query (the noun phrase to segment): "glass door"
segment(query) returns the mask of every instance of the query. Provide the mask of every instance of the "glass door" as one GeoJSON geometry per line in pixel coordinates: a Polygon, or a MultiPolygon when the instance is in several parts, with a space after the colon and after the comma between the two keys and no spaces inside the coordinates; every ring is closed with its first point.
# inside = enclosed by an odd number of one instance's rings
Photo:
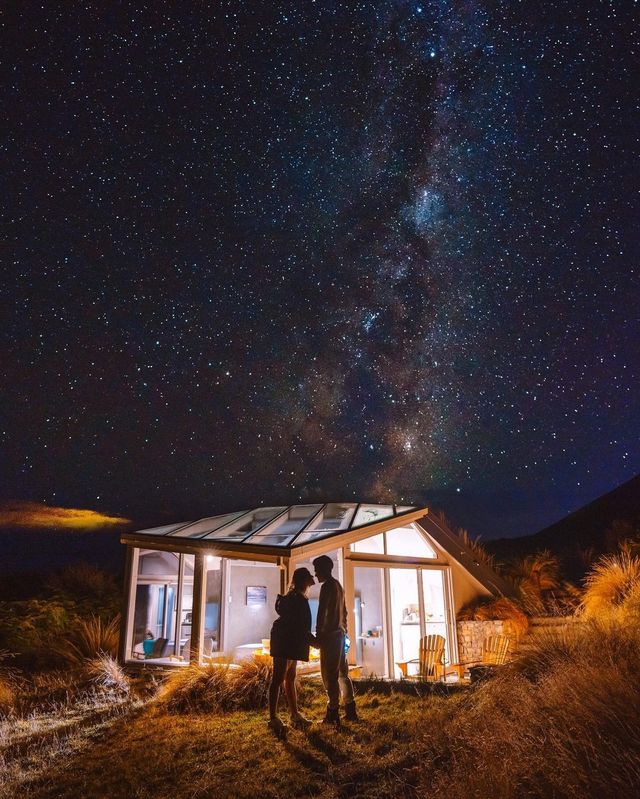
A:
{"type": "Polygon", "coordinates": [[[397,663],[406,664],[406,675],[417,674],[418,664],[420,639],[423,633],[418,584],[418,572],[414,569],[389,568],[390,603],[393,651],[393,664],[395,677],[400,677],[404,670],[397,663]]]}
{"type": "Polygon", "coordinates": [[[354,575],[354,600],[356,661],[361,666],[363,676],[385,677],[388,673],[385,631],[385,584],[383,568],[355,567],[353,571],[354,575]]]}

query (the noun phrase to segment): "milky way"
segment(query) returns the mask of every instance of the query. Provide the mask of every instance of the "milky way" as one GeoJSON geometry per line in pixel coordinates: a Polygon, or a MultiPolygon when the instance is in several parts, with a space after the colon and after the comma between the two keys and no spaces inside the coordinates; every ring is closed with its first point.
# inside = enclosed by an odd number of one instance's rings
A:
{"type": "Polygon", "coordinates": [[[639,472],[638,157],[637,24],[630,4],[600,2],[541,4],[456,2],[144,4],[16,5],[5,17],[3,92],[8,123],[2,138],[7,190],[1,194],[6,244],[2,333],[2,498],[100,509],[152,523],[271,503],[327,498],[434,503],[459,522],[484,535],[530,532],[639,472]]]}

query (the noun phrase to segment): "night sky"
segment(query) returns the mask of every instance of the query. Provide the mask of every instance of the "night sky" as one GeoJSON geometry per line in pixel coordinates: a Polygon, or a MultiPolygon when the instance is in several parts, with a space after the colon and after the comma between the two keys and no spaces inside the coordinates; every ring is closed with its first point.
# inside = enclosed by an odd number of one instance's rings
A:
{"type": "Polygon", "coordinates": [[[0,498],[91,509],[156,524],[253,506],[321,499],[434,503],[454,521],[485,537],[531,533],[640,472],[638,383],[640,368],[638,21],[632,2],[312,2],[254,2],[204,3],[10,3],[5,6],[2,39],[3,270],[0,333],[0,498]]]}

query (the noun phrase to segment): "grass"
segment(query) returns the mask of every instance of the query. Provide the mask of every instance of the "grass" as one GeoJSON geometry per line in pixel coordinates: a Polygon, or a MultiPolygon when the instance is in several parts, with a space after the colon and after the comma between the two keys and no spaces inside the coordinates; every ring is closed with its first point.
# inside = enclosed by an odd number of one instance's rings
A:
{"type": "Polygon", "coordinates": [[[71,664],[80,665],[86,660],[105,655],[115,658],[117,655],[119,639],[120,620],[117,616],[106,622],[96,615],[92,615],[88,618],[79,620],[68,634],[53,646],[55,653],[61,658],[71,664]]]}
{"type": "Polygon", "coordinates": [[[637,624],[640,607],[640,557],[632,555],[628,549],[621,549],[618,553],[602,557],[594,566],[587,576],[581,604],[581,611],[586,618],[604,618],[623,620],[633,618],[637,624]]]}
{"type": "MultiPolygon", "coordinates": [[[[515,799],[523,796],[540,798],[635,799],[640,778],[640,740],[636,733],[640,717],[637,665],[640,661],[640,633],[618,624],[575,624],[573,635],[544,642],[522,662],[503,668],[496,678],[463,691],[430,690],[422,694],[405,686],[374,680],[357,683],[360,724],[344,724],[340,732],[316,724],[308,734],[292,730],[284,743],[268,734],[263,695],[250,689],[264,678],[259,662],[241,670],[212,667],[177,671],[152,700],[139,699],[140,684],[118,704],[96,697],[81,707],[76,703],[49,714],[32,714],[16,720],[0,736],[4,782],[0,798],[18,795],[27,799],[126,797],[274,797],[428,797],[432,799],[515,799]]],[[[325,698],[317,680],[303,680],[301,710],[317,720],[324,714],[325,698]]]]}
{"type": "MultiPolygon", "coordinates": [[[[357,683],[360,723],[344,724],[340,731],[317,724],[307,733],[291,730],[287,741],[276,740],[266,729],[266,690],[270,674],[269,662],[258,659],[238,669],[221,666],[178,669],[158,687],[141,677],[131,682],[106,655],[85,663],[81,670],[22,679],[0,664],[12,693],[10,713],[0,724],[0,799],[18,796],[27,799],[130,799],[233,797],[238,799],[317,796],[326,799],[401,797],[440,799],[636,799],[640,782],[640,719],[638,594],[633,557],[626,552],[627,560],[602,560],[587,581],[581,624],[558,626],[511,665],[502,667],[493,678],[463,690],[370,680],[357,683]]],[[[303,714],[319,720],[324,714],[325,698],[318,680],[301,680],[300,704],[303,714]]]]}

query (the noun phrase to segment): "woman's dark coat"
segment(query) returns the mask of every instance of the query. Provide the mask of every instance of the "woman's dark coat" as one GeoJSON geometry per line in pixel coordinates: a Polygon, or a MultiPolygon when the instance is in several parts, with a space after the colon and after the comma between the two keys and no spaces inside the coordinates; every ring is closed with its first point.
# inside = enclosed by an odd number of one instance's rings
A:
{"type": "Polygon", "coordinates": [[[309,661],[309,648],[312,641],[311,628],[312,618],[308,600],[305,596],[294,590],[284,595],[278,595],[274,608],[280,617],[274,621],[271,631],[270,648],[271,656],[294,660],[309,661]]]}

